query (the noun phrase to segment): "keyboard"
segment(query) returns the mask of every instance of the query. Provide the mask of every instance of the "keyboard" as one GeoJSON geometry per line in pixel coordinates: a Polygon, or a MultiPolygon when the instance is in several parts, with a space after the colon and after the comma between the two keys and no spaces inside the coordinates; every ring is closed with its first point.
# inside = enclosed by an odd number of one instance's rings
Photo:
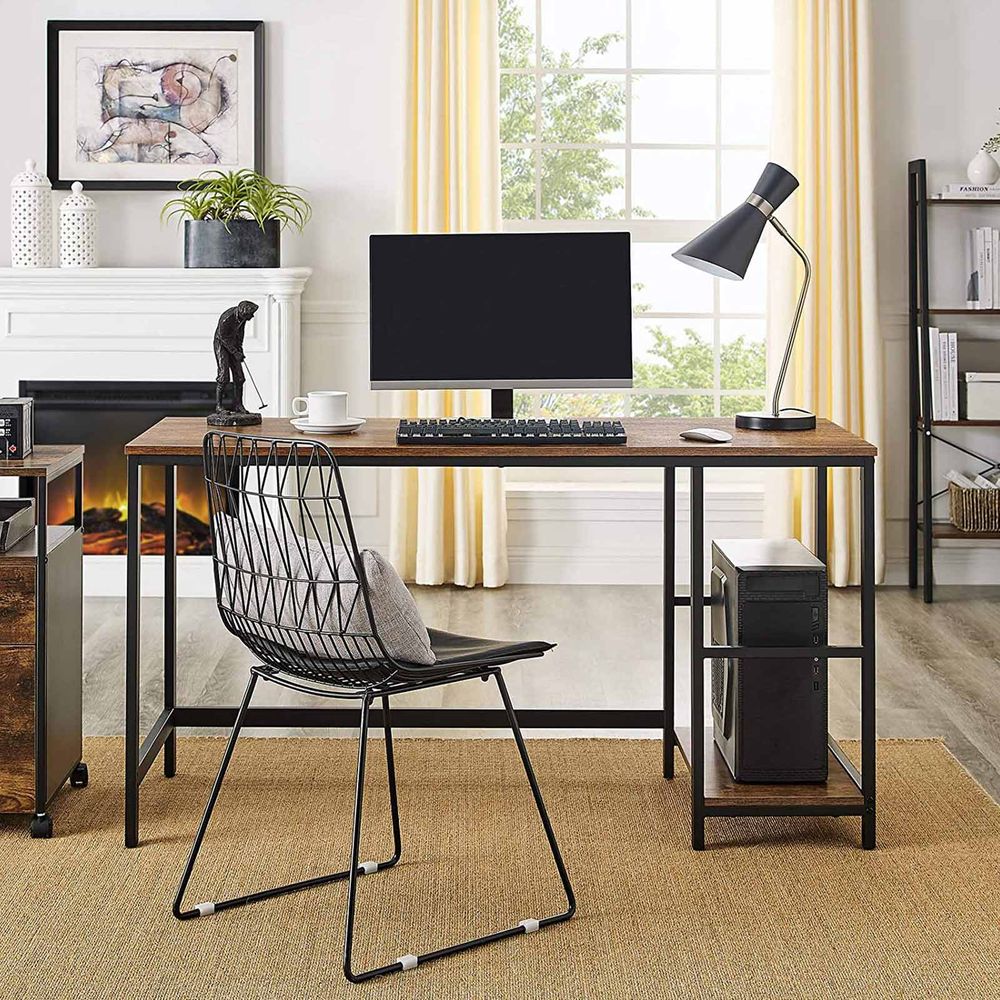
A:
{"type": "Polygon", "coordinates": [[[487,445],[624,445],[627,439],[623,424],[617,420],[498,419],[476,418],[400,420],[396,436],[398,445],[451,445],[456,444],[487,445]]]}

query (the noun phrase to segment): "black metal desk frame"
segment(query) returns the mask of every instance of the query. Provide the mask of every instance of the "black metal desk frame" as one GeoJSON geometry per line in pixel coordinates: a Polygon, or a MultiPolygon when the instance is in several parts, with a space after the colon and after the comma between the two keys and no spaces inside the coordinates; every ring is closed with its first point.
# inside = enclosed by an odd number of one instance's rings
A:
{"type": "MultiPolygon", "coordinates": [[[[691,845],[699,850],[705,847],[705,819],[709,816],[855,815],[861,818],[863,848],[876,847],[875,728],[876,652],[875,645],[874,458],[869,456],[751,456],[729,454],[721,447],[717,455],[656,457],[581,456],[504,458],[400,455],[398,459],[345,454],[336,456],[343,467],[428,466],[654,467],[664,469],[663,591],[663,703],[660,709],[598,709],[544,708],[519,710],[521,728],[660,729],[663,735],[663,776],[674,778],[674,746],[679,744],[674,722],[675,608],[690,608],[691,730],[691,845]],[[815,515],[816,557],[827,562],[827,481],[829,468],[850,467],[860,471],[862,504],[861,645],[765,649],[706,645],[704,630],[704,472],[707,468],[815,468],[817,480],[815,515]],[[860,805],[706,805],[704,791],[704,741],[696,737],[704,730],[704,668],[706,658],[751,656],[814,657],[859,659],[861,663],[861,769],[857,769],[831,737],[830,747],[861,795],[860,805]],[[690,469],[690,596],[676,594],[675,527],[676,471],[690,469]]],[[[126,661],[125,845],[139,846],[139,794],[141,784],[162,749],[165,777],[176,774],[176,732],[179,727],[232,727],[238,709],[234,706],[183,706],[176,703],[176,466],[201,464],[200,455],[128,455],[128,507],[126,661]],[[139,740],[140,615],[139,501],[142,465],[164,466],[166,522],[164,569],[164,708],[141,744],[139,740]]],[[[503,709],[402,708],[393,710],[394,725],[401,728],[504,728],[508,723],[503,709]]],[[[358,727],[358,708],[258,707],[247,710],[246,725],[261,727],[358,727]]],[[[381,726],[381,710],[374,710],[373,726],[381,726]]]]}

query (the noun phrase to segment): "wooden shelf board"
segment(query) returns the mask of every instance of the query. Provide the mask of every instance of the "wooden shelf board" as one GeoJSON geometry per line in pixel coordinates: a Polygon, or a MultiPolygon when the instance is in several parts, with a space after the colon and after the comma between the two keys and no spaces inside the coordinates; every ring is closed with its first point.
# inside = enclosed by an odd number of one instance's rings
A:
{"type": "Polygon", "coordinates": [[[990,198],[977,198],[973,199],[965,198],[935,198],[931,197],[926,200],[929,205],[934,204],[962,205],[966,206],[973,205],[1000,205],[1000,198],[996,199],[990,198]]]}
{"type": "MultiPolygon", "coordinates": [[[[944,539],[1000,539],[1000,531],[963,531],[952,524],[947,522],[934,522],[932,526],[932,537],[944,539]]],[[[923,524],[918,521],[917,527],[919,531],[923,531],[923,524]]]]}
{"type": "MultiPolygon", "coordinates": [[[[829,780],[824,783],[792,784],[760,784],[738,783],[732,777],[722,755],[715,745],[711,728],[704,731],[705,749],[705,772],[704,789],[706,806],[749,807],[813,806],[863,806],[863,797],[851,778],[833,752],[829,750],[829,780]]],[[[678,728],[676,732],[683,757],[690,768],[691,734],[690,728],[678,728]]]]}

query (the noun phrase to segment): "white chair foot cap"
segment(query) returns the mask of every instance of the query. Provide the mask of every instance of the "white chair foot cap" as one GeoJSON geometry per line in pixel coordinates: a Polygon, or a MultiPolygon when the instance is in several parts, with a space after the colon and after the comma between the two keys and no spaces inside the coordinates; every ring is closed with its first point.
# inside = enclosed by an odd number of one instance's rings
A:
{"type": "Polygon", "coordinates": [[[532,933],[537,932],[540,928],[539,920],[535,919],[527,919],[520,922],[518,925],[524,927],[526,933],[532,933]]]}
{"type": "Polygon", "coordinates": [[[367,861],[360,864],[359,867],[363,874],[372,874],[378,870],[378,862],[372,861],[367,861]]]}
{"type": "Polygon", "coordinates": [[[398,960],[402,967],[403,972],[417,967],[418,962],[418,957],[412,954],[408,954],[400,957],[398,960]]]}
{"type": "Polygon", "coordinates": [[[204,916],[214,914],[216,906],[214,902],[204,902],[196,905],[195,909],[197,910],[199,916],[204,916]]]}

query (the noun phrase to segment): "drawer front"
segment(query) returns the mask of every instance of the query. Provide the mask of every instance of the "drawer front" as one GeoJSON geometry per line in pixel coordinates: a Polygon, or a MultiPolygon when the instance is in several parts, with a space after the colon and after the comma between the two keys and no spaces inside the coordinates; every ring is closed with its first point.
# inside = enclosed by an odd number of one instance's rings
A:
{"type": "Polygon", "coordinates": [[[18,645],[33,646],[35,642],[35,563],[33,559],[0,559],[0,645],[18,645]]]}
{"type": "Polygon", "coordinates": [[[0,812],[30,812],[34,810],[34,649],[30,647],[0,647],[0,812]]]}

